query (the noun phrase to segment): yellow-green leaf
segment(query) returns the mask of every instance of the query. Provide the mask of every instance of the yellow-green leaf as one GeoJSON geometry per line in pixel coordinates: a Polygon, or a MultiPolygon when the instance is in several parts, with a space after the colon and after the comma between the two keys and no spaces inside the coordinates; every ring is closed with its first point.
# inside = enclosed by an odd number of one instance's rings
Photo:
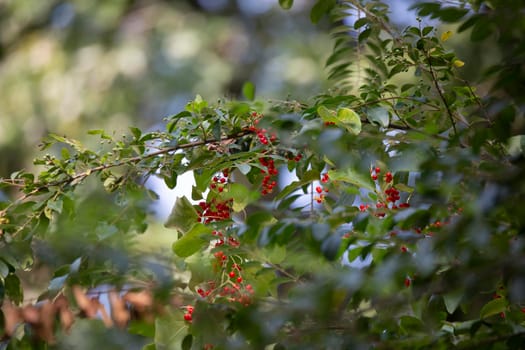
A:
{"type": "Polygon", "coordinates": [[[446,41],[451,37],[453,33],[449,30],[450,31],[446,31],[441,34],[441,41],[445,42],[446,41]]]}
{"type": "Polygon", "coordinates": [[[337,113],[337,117],[338,123],[345,127],[351,134],[358,135],[361,131],[361,127],[362,127],[360,118],[358,114],[354,110],[347,108],[340,108],[337,113]]]}
{"type": "Polygon", "coordinates": [[[464,66],[465,64],[464,62],[458,59],[457,59],[453,61],[453,64],[454,66],[459,68],[464,66]]]}

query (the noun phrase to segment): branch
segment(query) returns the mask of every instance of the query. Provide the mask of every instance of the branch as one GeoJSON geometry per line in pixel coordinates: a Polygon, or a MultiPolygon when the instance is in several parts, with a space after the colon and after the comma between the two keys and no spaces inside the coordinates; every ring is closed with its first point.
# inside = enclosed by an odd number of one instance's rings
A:
{"type": "Polygon", "coordinates": [[[55,186],[61,186],[80,182],[92,174],[112,168],[130,164],[135,164],[141,161],[180,150],[216,143],[220,143],[225,141],[237,139],[253,132],[248,130],[244,130],[233,135],[226,136],[219,139],[202,140],[166,148],[161,149],[157,151],[146,154],[128,158],[109,164],[104,164],[90,168],[84,171],[75,174],[65,179],[42,184],[38,183],[34,183],[37,187],[12,203],[18,203],[34,195],[47,188],[55,186]]]}

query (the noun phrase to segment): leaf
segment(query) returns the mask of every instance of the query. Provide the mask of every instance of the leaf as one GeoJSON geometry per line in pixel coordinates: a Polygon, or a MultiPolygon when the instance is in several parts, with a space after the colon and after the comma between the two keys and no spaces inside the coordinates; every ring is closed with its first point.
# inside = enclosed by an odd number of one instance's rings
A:
{"type": "Polygon", "coordinates": [[[183,233],[188,231],[197,221],[198,215],[195,209],[189,200],[185,197],[178,197],[172,210],[165,224],[165,227],[170,228],[174,228],[183,233]]]}
{"type": "Polygon", "coordinates": [[[282,8],[286,10],[290,9],[293,5],[293,0],[279,0],[279,4],[281,7],[282,8]]]}
{"type": "Polygon", "coordinates": [[[249,81],[244,83],[242,88],[242,92],[245,98],[251,101],[253,101],[255,97],[255,86],[251,81],[250,83],[249,81]]]}
{"type": "Polygon", "coordinates": [[[459,290],[443,295],[443,299],[448,313],[453,314],[459,305],[462,299],[464,294],[463,291],[459,290]]]}
{"type": "Polygon", "coordinates": [[[197,223],[182,237],[178,240],[173,243],[172,248],[175,254],[176,254],[180,257],[188,257],[192,255],[209,244],[211,236],[212,229],[204,224],[197,223]]]}
{"type": "Polygon", "coordinates": [[[480,318],[483,319],[500,313],[506,311],[507,307],[507,300],[503,298],[499,298],[490,301],[482,307],[481,311],[480,312],[480,318]]]}
{"type": "Polygon", "coordinates": [[[453,64],[454,66],[459,68],[464,66],[465,63],[462,61],[458,59],[455,59],[453,62],[453,64]]]}
{"type": "Polygon", "coordinates": [[[139,140],[142,134],[141,130],[139,128],[135,127],[129,127],[129,128],[133,135],[136,140],[139,140]]]}
{"type": "Polygon", "coordinates": [[[389,114],[387,110],[385,108],[381,107],[377,107],[367,111],[367,118],[371,123],[376,124],[384,128],[388,127],[389,123],[389,114]]]}
{"type": "Polygon", "coordinates": [[[468,13],[468,9],[463,9],[456,7],[444,7],[439,10],[438,13],[439,18],[444,22],[449,23],[456,22],[462,18],[468,13]]]}
{"type": "Polygon", "coordinates": [[[312,8],[310,14],[310,19],[312,23],[317,24],[323,16],[327,13],[336,5],[336,1],[334,0],[318,0],[314,6],[312,8]]]}
{"type": "Polygon", "coordinates": [[[336,117],[340,124],[346,128],[351,134],[358,135],[361,131],[361,122],[360,118],[356,112],[351,109],[347,108],[340,108],[337,113],[336,117]]]}
{"type": "Polygon", "coordinates": [[[453,33],[451,33],[453,32],[449,30],[447,31],[446,31],[442,33],[440,39],[441,37],[441,41],[445,42],[446,41],[451,37],[453,33]]]}
{"type": "Polygon", "coordinates": [[[236,166],[240,172],[244,175],[246,175],[250,172],[251,168],[250,164],[242,163],[236,166]]]}
{"type": "Polygon", "coordinates": [[[11,273],[4,279],[5,294],[13,303],[17,304],[21,304],[23,301],[23,290],[19,278],[15,274],[11,273]]]}
{"type": "Polygon", "coordinates": [[[188,332],[189,325],[183,320],[182,311],[177,311],[172,314],[157,318],[155,321],[155,336],[154,338],[156,350],[178,350],[182,349],[182,343],[188,332]]]}
{"type": "Polygon", "coordinates": [[[5,278],[9,273],[9,266],[1,260],[0,261],[0,280],[5,278]]]}
{"type": "Polygon", "coordinates": [[[228,192],[225,195],[225,199],[233,199],[233,205],[232,207],[235,212],[238,212],[242,210],[249,204],[255,202],[259,198],[260,194],[258,191],[254,191],[249,189],[245,186],[239,183],[231,183],[228,188],[228,192]]]}
{"type": "Polygon", "coordinates": [[[374,192],[375,188],[375,185],[368,174],[364,175],[349,167],[349,168],[340,171],[332,170],[328,172],[330,179],[336,181],[341,181],[349,183],[354,185],[359,188],[364,188],[374,192]]]}

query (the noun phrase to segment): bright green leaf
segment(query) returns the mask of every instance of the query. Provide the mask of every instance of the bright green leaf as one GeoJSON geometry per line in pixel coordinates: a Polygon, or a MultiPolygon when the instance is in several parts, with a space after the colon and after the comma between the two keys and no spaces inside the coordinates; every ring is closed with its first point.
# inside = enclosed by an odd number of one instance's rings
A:
{"type": "Polygon", "coordinates": [[[361,131],[361,122],[360,118],[356,112],[351,109],[347,108],[340,108],[337,113],[336,117],[339,123],[345,127],[351,134],[358,135],[361,131]]]}
{"type": "Polygon", "coordinates": [[[251,101],[253,101],[255,97],[255,85],[251,82],[246,82],[244,84],[243,83],[242,92],[245,98],[251,101]]]}

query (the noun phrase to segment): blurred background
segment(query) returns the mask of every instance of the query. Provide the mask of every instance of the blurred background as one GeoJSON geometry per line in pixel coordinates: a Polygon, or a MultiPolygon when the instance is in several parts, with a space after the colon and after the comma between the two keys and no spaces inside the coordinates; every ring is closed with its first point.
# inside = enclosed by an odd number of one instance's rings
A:
{"type": "Polygon", "coordinates": [[[220,98],[238,98],[243,84],[248,80],[256,84],[257,96],[285,98],[289,96],[299,99],[312,96],[327,87],[323,65],[332,45],[326,30],[327,23],[315,26],[310,23],[308,13],[314,0],[296,0],[292,11],[283,11],[276,0],[53,0],[0,0],[0,177],[6,177],[20,168],[31,169],[32,159],[43,136],[50,132],[84,140],[89,129],[104,129],[119,136],[131,125],[148,130],[162,127],[162,118],[179,111],[198,93],[210,101],[220,98]]]}

